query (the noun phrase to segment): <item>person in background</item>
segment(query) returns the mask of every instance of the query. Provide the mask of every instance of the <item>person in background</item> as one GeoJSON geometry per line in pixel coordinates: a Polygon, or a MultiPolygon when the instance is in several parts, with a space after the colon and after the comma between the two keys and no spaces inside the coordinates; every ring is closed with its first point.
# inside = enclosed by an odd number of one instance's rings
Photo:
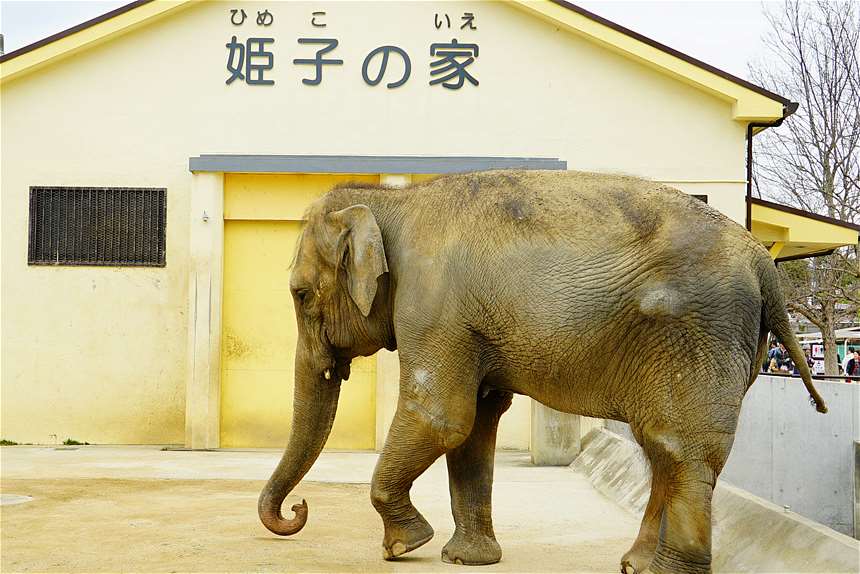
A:
{"type": "Polygon", "coordinates": [[[781,341],[779,342],[776,354],[777,363],[781,370],[790,370],[786,368],[787,363],[790,359],[787,350],[781,341]]]}
{"type": "Polygon", "coordinates": [[[842,370],[843,374],[848,374],[848,363],[853,357],[857,350],[855,346],[854,348],[849,348],[844,359],[840,363],[842,370]]]}
{"type": "Polygon", "coordinates": [[[764,361],[762,365],[762,372],[770,372],[770,364],[772,357],[773,351],[777,348],[777,344],[775,340],[770,341],[769,349],[767,353],[764,361]]]}
{"type": "MultiPolygon", "coordinates": [[[[860,350],[856,349],[853,350],[853,354],[846,363],[845,374],[849,376],[860,376],[860,350]]],[[[847,382],[851,382],[850,380],[847,382]]]]}
{"type": "Polygon", "coordinates": [[[777,359],[775,357],[770,359],[767,372],[772,373],[779,373],[780,371],[777,359]]]}
{"type": "Polygon", "coordinates": [[[773,343],[772,347],[768,353],[768,370],[773,372],[772,367],[771,369],[774,359],[776,362],[777,371],[781,367],[785,358],[785,349],[782,343],[773,343]]]}

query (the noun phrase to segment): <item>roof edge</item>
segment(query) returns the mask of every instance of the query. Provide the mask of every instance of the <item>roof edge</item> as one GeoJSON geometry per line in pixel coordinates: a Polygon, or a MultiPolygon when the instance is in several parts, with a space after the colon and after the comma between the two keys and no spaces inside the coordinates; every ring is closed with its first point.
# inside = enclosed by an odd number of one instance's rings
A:
{"type": "Polygon", "coordinates": [[[155,0],[136,0],[120,7],[74,26],[66,29],[7,53],[0,56],[0,63],[3,63],[16,57],[30,52],[46,45],[120,15],[136,8],[154,1],[155,0]]]}
{"type": "MultiPolygon", "coordinates": [[[[607,28],[716,76],[731,83],[751,91],[770,100],[783,105],[783,118],[792,114],[796,108],[796,104],[789,99],[686,54],[587,10],[566,0],[549,0],[549,3],[570,11],[607,28]]],[[[8,62],[16,58],[112,19],[142,6],[153,3],[154,0],[136,0],[77,25],[0,56],[0,64],[8,62]]],[[[33,66],[26,65],[21,70],[10,72],[9,79],[33,66]]],[[[515,4],[528,4],[528,0],[518,0],[515,4]]],[[[179,0],[176,4],[185,4],[192,0],[179,0]]],[[[735,117],[739,120],[746,119],[742,117],[735,117]]]]}
{"type": "Polygon", "coordinates": [[[749,199],[750,203],[777,210],[778,211],[812,219],[833,225],[854,230],[860,232],[860,225],[811,212],[799,209],[794,207],[776,203],[758,198],[752,197],[749,199]]]}
{"type": "MultiPolygon", "coordinates": [[[[650,46],[674,56],[686,62],[706,70],[727,80],[742,86],[766,97],[781,103],[788,107],[794,103],[790,99],[775,93],[763,87],[734,75],[678,50],[677,50],[623,26],[613,21],[598,15],[566,0],[549,0],[552,2],[621,33],[631,37],[650,46]]],[[[795,108],[785,114],[785,118],[797,109],[795,103],[795,108]]]]}

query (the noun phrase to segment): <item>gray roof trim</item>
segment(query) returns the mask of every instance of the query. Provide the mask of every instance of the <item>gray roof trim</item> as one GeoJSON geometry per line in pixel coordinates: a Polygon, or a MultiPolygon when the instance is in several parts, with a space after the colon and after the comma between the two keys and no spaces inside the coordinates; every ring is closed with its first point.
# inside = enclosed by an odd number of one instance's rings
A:
{"type": "Polygon", "coordinates": [[[323,174],[340,173],[363,174],[442,174],[497,169],[528,169],[567,170],[567,162],[556,158],[441,156],[360,156],[338,155],[256,155],[203,154],[189,158],[189,171],[194,172],[262,173],[318,173],[323,174]]]}

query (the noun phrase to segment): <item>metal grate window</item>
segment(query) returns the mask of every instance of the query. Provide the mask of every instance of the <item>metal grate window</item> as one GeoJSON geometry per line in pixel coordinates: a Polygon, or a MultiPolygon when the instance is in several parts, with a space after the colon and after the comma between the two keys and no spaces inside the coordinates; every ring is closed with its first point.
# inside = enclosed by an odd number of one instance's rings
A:
{"type": "Polygon", "coordinates": [[[29,245],[28,262],[32,265],[156,266],[165,266],[166,189],[132,188],[30,187],[29,245]]]}

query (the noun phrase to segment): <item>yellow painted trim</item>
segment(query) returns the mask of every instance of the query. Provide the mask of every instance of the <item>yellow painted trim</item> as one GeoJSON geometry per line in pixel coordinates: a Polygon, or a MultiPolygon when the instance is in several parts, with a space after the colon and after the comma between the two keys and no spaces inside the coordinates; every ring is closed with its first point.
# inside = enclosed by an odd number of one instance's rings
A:
{"type": "Polygon", "coordinates": [[[774,242],[769,249],[770,256],[774,259],[776,259],[785,246],[785,242],[774,242]]]}
{"type": "Polygon", "coordinates": [[[0,64],[0,84],[4,83],[37,70],[44,66],[104,42],[168,15],[202,0],[155,0],[56,40],[0,64]]]}
{"type": "Polygon", "coordinates": [[[768,247],[772,258],[789,257],[814,254],[845,246],[857,245],[859,231],[845,227],[796,214],[786,212],[758,204],[751,204],[752,234],[761,242],[768,247]]]}
{"type": "Polygon", "coordinates": [[[802,243],[807,242],[812,243],[850,245],[856,244],[858,240],[858,231],[849,228],[786,212],[753,203],[751,211],[753,223],[762,223],[785,228],[789,231],[786,240],[791,243],[802,243]]]}
{"type": "Polygon", "coordinates": [[[765,244],[773,242],[779,242],[786,243],[789,239],[789,230],[785,227],[770,224],[754,219],[752,222],[752,233],[759,241],[765,244]]]}
{"type": "Polygon", "coordinates": [[[337,184],[348,181],[378,184],[380,180],[379,175],[357,174],[253,174],[227,173],[225,179],[224,220],[302,220],[306,210],[311,203],[337,184]]]}
{"type": "Polygon", "coordinates": [[[637,61],[695,87],[699,88],[733,104],[733,119],[740,121],[774,121],[783,117],[783,104],[748,88],[598,22],[549,0],[512,0],[514,5],[528,12],[609,49],[621,55],[637,61]]]}

